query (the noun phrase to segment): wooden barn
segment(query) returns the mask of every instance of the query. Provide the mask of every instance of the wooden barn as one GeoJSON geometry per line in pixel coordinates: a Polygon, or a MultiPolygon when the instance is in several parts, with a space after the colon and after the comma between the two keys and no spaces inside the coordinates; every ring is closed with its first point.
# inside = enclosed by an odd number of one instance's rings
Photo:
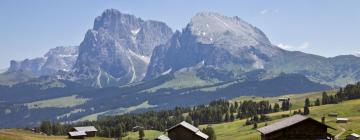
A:
{"type": "Polygon", "coordinates": [[[319,122],[309,117],[307,117],[300,115],[295,115],[290,117],[289,117],[282,120],[271,125],[266,126],[258,129],[258,130],[261,134],[261,140],[320,140],[318,139],[325,140],[333,140],[334,138],[331,134],[327,133],[327,128],[329,128],[334,129],[334,128],[327,125],[319,122]]]}
{"type": "Polygon", "coordinates": [[[338,115],[338,113],[329,113],[328,116],[331,117],[337,117],[338,115]]]}
{"type": "Polygon", "coordinates": [[[73,127],[71,130],[71,132],[84,132],[86,134],[85,137],[95,137],[96,135],[97,129],[93,126],[84,126],[82,127],[73,127]]]}
{"type": "Polygon", "coordinates": [[[86,135],[86,133],[82,131],[71,131],[73,132],[68,132],[68,138],[71,139],[84,139],[86,135]]]}
{"type": "Polygon", "coordinates": [[[161,138],[159,135],[158,139],[165,140],[168,138],[171,140],[207,140],[209,136],[200,131],[198,128],[184,121],[166,130],[168,134],[168,136],[166,137],[162,136],[161,138]]]}

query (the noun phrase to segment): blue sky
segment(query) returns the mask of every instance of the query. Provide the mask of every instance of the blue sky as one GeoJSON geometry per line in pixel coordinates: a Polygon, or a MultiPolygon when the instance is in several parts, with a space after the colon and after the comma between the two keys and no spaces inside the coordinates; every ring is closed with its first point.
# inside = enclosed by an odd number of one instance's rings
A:
{"type": "Polygon", "coordinates": [[[356,0],[338,1],[340,0],[305,0],[299,1],[277,0],[168,0],[60,0],[1,0],[0,5],[0,68],[7,68],[11,59],[19,60],[41,56],[49,49],[58,46],[78,45],[83,40],[85,32],[92,27],[94,18],[102,13],[105,9],[112,8],[120,10],[121,12],[133,14],[144,19],[150,19],[159,20],[164,22],[174,29],[181,29],[187,24],[192,16],[199,12],[204,11],[218,12],[228,16],[239,16],[239,17],[264,31],[265,33],[275,45],[291,50],[297,50],[329,57],[344,54],[354,54],[360,51],[360,7],[360,1],[356,0]]]}

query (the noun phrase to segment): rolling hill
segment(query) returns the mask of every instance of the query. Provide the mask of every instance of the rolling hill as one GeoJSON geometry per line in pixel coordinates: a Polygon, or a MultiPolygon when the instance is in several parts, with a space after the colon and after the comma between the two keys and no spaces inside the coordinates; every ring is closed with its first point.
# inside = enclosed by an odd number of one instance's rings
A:
{"type": "MultiPolygon", "coordinates": [[[[339,115],[339,117],[346,117],[350,119],[350,122],[345,124],[337,124],[334,117],[326,117],[326,123],[331,126],[338,130],[328,130],[331,134],[335,135],[339,134],[342,130],[343,127],[346,130],[344,134],[340,135],[339,139],[344,139],[347,134],[354,133],[360,133],[360,107],[360,99],[356,100],[351,100],[336,104],[323,105],[319,106],[311,107],[309,116],[319,121],[321,120],[321,117],[330,113],[337,112],[339,115]]],[[[244,126],[246,120],[236,120],[232,122],[216,124],[210,124],[214,129],[218,140],[236,139],[243,140],[256,140],[260,139],[260,134],[254,129],[252,125],[248,126],[244,126]]],[[[23,139],[44,139],[55,140],[66,139],[66,137],[58,136],[46,136],[32,133],[28,131],[13,129],[2,129],[0,132],[0,139],[4,140],[23,139]]],[[[301,107],[306,97],[312,99],[316,98],[321,97],[321,92],[313,92],[315,93],[293,94],[287,95],[279,97],[290,97],[293,102],[293,110],[296,110],[301,107]]],[[[277,102],[278,97],[274,97],[266,98],[261,97],[244,96],[231,101],[241,101],[251,99],[259,101],[262,100],[268,100],[273,103],[277,102]]],[[[282,115],[286,115],[290,114],[290,111],[286,111],[284,112],[280,112],[268,114],[272,121],[266,122],[267,124],[271,124],[277,121],[282,118],[282,115]]],[[[152,139],[163,133],[158,131],[152,130],[145,130],[145,138],[152,139]]],[[[127,136],[123,139],[138,139],[138,132],[129,132],[127,136]]],[[[106,138],[99,137],[93,140],[106,140],[106,138]]],[[[263,127],[265,123],[259,123],[257,127],[263,127]]],[[[208,126],[208,124],[199,126],[201,128],[208,126]]],[[[329,94],[334,94],[334,91],[328,91],[329,94]]]]}

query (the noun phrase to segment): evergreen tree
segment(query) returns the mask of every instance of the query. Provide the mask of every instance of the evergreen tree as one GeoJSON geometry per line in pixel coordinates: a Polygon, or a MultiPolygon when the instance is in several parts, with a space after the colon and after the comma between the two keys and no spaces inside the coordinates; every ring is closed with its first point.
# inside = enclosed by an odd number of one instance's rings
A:
{"type": "Polygon", "coordinates": [[[310,113],[309,107],[310,105],[310,102],[308,98],[306,98],[304,106],[304,113],[302,114],[307,115],[310,113]]]}
{"type": "Polygon", "coordinates": [[[304,109],[304,113],[302,114],[306,115],[310,114],[310,112],[309,108],[305,106],[304,109]]]}
{"type": "Polygon", "coordinates": [[[231,121],[230,120],[230,116],[228,112],[225,114],[225,116],[224,121],[227,122],[231,121]]]}
{"type": "Polygon", "coordinates": [[[197,127],[199,126],[199,120],[197,118],[194,122],[194,126],[197,127]]]}
{"type": "Polygon", "coordinates": [[[233,113],[231,113],[230,116],[230,121],[234,121],[235,119],[235,117],[233,113]]]}
{"type": "Polygon", "coordinates": [[[329,98],[325,90],[322,94],[322,105],[325,105],[329,103],[329,98]]]}
{"type": "Polygon", "coordinates": [[[311,105],[310,106],[310,102],[309,98],[306,98],[305,101],[305,105],[306,107],[310,107],[311,105]]]}
{"type": "Polygon", "coordinates": [[[52,129],[51,122],[49,121],[43,121],[40,126],[40,131],[48,135],[52,135],[52,129]]]}
{"type": "Polygon", "coordinates": [[[320,104],[320,100],[321,99],[317,98],[314,104],[316,105],[314,106],[320,106],[321,102],[320,104]]]}
{"type": "Polygon", "coordinates": [[[239,106],[237,101],[235,101],[235,109],[238,109],[239,106]]]}
{"type": "Polygon", "coordinates": [[[209,136],[208,140],[216,140],[216,136],[215,132],[213,128],[209,126],[207,126],[207,127],[203,129],[203,133],[207,134],[209,136]]]}
{"type": "Polygon", "coordinates": [[[145,136],[144,129],[142,127],[139,131],[139,139],[143,140],[145,136]]]}
{"type": "Polygon", "coordinates": [[[273,112],[279,112],[280,111],[280,107],[278,103],[275,103],[273,110],[273,112]]]}
{"type": "Polygon", "coordinates": [[[257,123],[256,121],[253,125],[253,129],[256,129],[257,127],[257,123]]]}

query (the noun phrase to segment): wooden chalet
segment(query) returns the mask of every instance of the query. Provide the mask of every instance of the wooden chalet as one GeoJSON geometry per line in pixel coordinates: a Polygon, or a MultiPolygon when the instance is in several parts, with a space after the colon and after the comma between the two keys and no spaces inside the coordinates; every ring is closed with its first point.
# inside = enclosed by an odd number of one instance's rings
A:
{"type": "Polygon", "coordinates": [[[82,135],[84,135],[83,137],[95,137],[96,135],[97,129],[93,126],[85,126],[81,127],[73,127],[69,133],[68,131],[69,138],[75,139],[73,138],[71,137],[82,137],[82,135]]]}
{"type": "Polygon", "coordinates": [[[157,140],[206,140],[210,137],[209,136],[200,131],[198,128],[184,121],[166,130],[168,135],[167,136],[163,135],[162,135],[155,139],[157,140]]]}
{"type": "Polygon", "coordinates": [[[261,134],[261,140],[321,140],[333,140],[334,138],[331,134],[327,133],[327,128],[329,128],[334,129],[334,128],[327,125],[319,122],[309,117],[304,116],[300,115],[296,115],[289,117],[282,120],[271,125],[270,125],[257,129],[261,134]]]}

